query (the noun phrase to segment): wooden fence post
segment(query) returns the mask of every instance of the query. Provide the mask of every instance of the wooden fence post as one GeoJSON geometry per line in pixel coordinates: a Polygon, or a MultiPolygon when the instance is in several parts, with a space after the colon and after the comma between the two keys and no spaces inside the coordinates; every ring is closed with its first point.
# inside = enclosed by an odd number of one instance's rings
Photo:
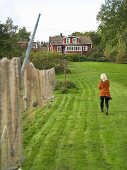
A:
{"type": "Polygon", "coordinates": [[[8,60],[4,58],[0,62],[0,168],[1,170],[12,169],[19,167],[21,164],[23,153],[22,130],[21,116],[20,109],[20,85],[21,71],[20,62],[18,58],[15,58],[11,60],[8,60]]]}

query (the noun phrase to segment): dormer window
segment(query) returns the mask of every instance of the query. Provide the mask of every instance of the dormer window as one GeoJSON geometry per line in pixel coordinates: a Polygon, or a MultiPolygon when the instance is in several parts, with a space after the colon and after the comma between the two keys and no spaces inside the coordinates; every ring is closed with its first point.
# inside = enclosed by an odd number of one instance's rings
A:
{"type": "Polygon", "coordinates": [[[73,44],[76,44],[77,42],[77,38],[73,38],[72,41],[73,44]]]}
{"type": "Polygon", "coordinates": [[[70,38],[66,38],[66,42],[67,44],[70,43],[70,38]]]}

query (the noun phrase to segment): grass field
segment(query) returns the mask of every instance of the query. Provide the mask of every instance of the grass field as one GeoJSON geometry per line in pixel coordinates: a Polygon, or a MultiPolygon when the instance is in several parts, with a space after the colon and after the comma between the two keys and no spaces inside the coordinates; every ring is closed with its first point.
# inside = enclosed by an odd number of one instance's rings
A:
{"type": "MultiPolygon", "coordinates": [[[[67,75],[67,79],[73,81],[76,85],[79,88],[66,94],[55,93],[54,101],[49,103],[44,109],[40,108],[31,110],[23,114],[24,142],[25,151],[24,152],[24,159],[23,170],[127,170],[127,77],[127,65],[108,63],[102,63],[83,62],[79,63],[70,63],[69,67],[73,73],[67,75]],[[99,102],[99,93],[98,86],[100,74],[104,72],[106,73],[110,81],[110,90],[113,100],[110,101],[109,115],[107,116],[103,113],[100,112],[99,102]]],[[[56,79],[62,80],[64,76],[59,74],[56,79]]]]}

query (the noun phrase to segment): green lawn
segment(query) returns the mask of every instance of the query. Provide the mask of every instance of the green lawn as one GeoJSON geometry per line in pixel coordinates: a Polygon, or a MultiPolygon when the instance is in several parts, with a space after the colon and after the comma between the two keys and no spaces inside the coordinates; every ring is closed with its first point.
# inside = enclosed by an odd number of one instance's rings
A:
{"type": "MultiPolygon", "coordinates": [[[[24,143],[25,150],[24,155],[23,170],[127,170],[127,77],[127,65],[108,63],[79,62],[81,63],[70,63],[69,67],[73,73],[67,75],[67,79],[73,81],[79,89],[66,94],[55,93],[54,101],[50,103],[44,108],[35,109],[23,114],[24,143]],[[103,113],[100,112],[99,102],[99,93],[98,86],[100,74],[104,72],[106,73],[110,81],[110,89],[113,100],[110,101],[109,115],[107,116],[103,113]]],[[[56,79],[62,80],[64,76],[59,74],[56,79]]]]}

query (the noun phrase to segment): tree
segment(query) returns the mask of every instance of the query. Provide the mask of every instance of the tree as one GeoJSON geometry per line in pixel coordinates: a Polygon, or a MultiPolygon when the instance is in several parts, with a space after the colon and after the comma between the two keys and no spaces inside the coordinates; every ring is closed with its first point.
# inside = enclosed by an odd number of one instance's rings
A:
{"type": "Polygon", "coordinates": [[[31,33],[29,31],[28,33],[25,27],[21,28],[19,28],[19,30],[17,34],[17,40],[20,41],[29,41],[30,37],[29,39],[31,33]]]}
{"type": "Polygon", "coordinates": [[[84,34],[82,35],[89,36],[90,36],[92,40],[93,45],[98,46],[96,45],[100,45],[101,41],[101,37],[99,32],[95,31],[90,31],[88,32],[84,32],[84,34]]]}
{"type": "Polygon", "coordinates": [[[16,35],[16,32],[18,28],[18,27],[19,26],[13,25],[13,21],[9,18],[8,17],[5,23],[6,24],[1,24],[0,27],[1,32],[0,37],[0,58],[5,57],[12,58],[14,55],[15,50],[18,46],[15,35],[16,35]]]}
{"type": "MultiPolygon", "coordinates": [[[[100,23],[98,30],[99,30],[101,37],[101,42],[104,46],[106,49],[103,51],[106,51],[107,54],[107,49],[110,50],[108,53],[116,55],[111,57],[116,58],[117,58],[118,52],[119,54],[118,47],[121,43],[118,42],[123,42],[122,44],[124,45],[124,42],[126,44],[127,47],[127,40],[126,35],[127,37],[127,19],[126,21],[127,13],[127,1],[125,0],[105,0],[105,4],[102,4],[101,9],[97,16],[97,19],[100,23]],[[111,48],[108,47],[112,47],[114,49],[112,50],[111,48]],[[124,40],[126,39],[126,41],[124,40]],[[113,50],[113,53],[112,52],[113,50]]],[[[125,51],[127,51],[126,49],[125,51]]]]}
{"type": "Polygon", "coordinates": [[[8,50],[10,47],[10,45],[8,41],[10,37],[7,29],[4,24],[0,24],[0,58],[4,57],[2,56],[7,56],[8,52],[8,50]]]}
{"type": "Polygon", "coordinates": [[[8,18],[7,18],[6,22],[3,24],[0,23],[0,58],[6,57],[9,58],[22,56],[22,53],[24,53],[24,49],[21,49],[18,43],[18,41],[25,40],[23,39],[28,40],[29,40],[30,32],[27,32],[26,28],[24,26],[23,29],[18,30],[18,26],[13,24],[13,23],[12,19],[8,18]]]}
{"type": "Polygon", "coordinates": [[[103,57],[103,47],[101,43],[101,37],[99,32],[97,31],[88,31],[90,32],[85,32],[84,35],[86,36],[90,36],[92,40],[93,46],[91,52],[90,51],[89,56],[97,60],[98,59],[103,57]]]}
{"type": "Polygon", "coordinates": [[[83,33],[81,32],[76,32],[72,33],[72,36],[83,36],[83,33]]]}
{"type": "Polygon", "coordinates": [[[121,38],[121,40],[119,40],[119,42],[117,46],[117,51],[118,53],[117,52],[116,62],[119,63],[126,63],[127,61],[127,50],[125,40],[124,42],[121,38]]]}
{"type": "Polygon", "coordinates": [[[115,48],[117,47],[114,47],[110,44],[106,44],[106,46],[104,50],[104,55],[106,58],[107,59],[110,61],[115,62],[115,56],[114,58],[115,54],[115,51],[116,53],[115,48]]]}

